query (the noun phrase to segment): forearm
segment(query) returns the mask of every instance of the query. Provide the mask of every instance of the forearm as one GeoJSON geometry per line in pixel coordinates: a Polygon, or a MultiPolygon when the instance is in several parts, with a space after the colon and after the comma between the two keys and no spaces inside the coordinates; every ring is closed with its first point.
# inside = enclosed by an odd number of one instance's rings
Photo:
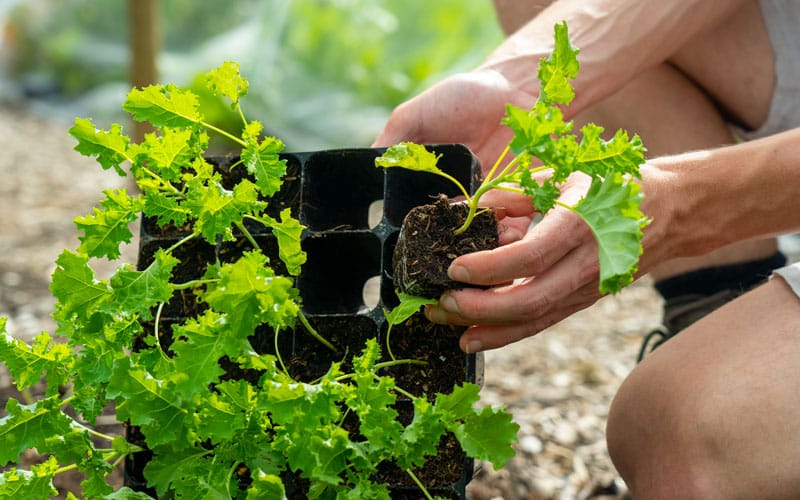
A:
{"type": "MultiPolygon", "coordinates": [[[[512,86],[526,90],[534,96],[538,92],[535,72],[539,59],[548,55],[552,49],[554,24],[564,21],[569,25],[571,42],[582,51],[579,56],[582,71],[575,83],[576,100],[566,111],[571,116],[620,89],[638,73],[666,60],[693,37],[723,21],[742,4],[742,0],[726,0],[715,2],[704,0],[562,0],[554,2],[536,15],[492,53],[481,68],[499,71],[508,79],[512,86]]],[[[536,2],[506,4],[496,1],[501,19],[504,18],[503,5],[513,8],[518,16],[527,6],[537,11],[536,2]]]]}
{"type": "Polygon", "coordinates": [[[800,128],[755,141],[717,149],[655,159],[643,167],[644,212],[653,218],[653,223],[645,232],[645,256],[654,264],[669,258],[701,255],[730,243],[792,232],[800,230],[800,128]]]}

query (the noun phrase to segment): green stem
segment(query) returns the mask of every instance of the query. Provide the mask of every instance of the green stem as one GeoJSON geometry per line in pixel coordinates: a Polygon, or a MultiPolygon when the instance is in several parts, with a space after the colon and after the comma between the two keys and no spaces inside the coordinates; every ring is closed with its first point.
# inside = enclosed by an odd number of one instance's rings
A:
{"type": "Polygon", "coordinates": [[[173,290],[182,290],[206,284],[213,283],[219,281],[218,279],[196,279],[198,280],[192,280],[181,284],[177,284],[173,285],[173,290]]]}
{"type": "Polygon", "coordinates": [[[198,122],[203,126],[237,143],[243,147],[247,147],[247,143],[241,139],[209,123],[202,121],[198,122]]]}
{"type": "Polygon", "coordinates": [[[154,331],[153,333],[155,341],[162,359],[167,360],[169,359],[162,347],[160,341],[159,334],[159,330],[160,320],[163,308],[165,305],[165,301],[159,304],[154,320],[154,331]]]}
{"type": "Polygon", "coordinates": [[[234,223],[236,227],[240,230],[253,247],[254,251],[255,250],[259,249],[259,246],[250,232],[246,228],[242,222],[238,221],[234,223]]]}
{"type": "Polygon", "coordinates": [[[439,170],[432,172],[449,180],[457,186],[467,201],[471,203],[471,197],[466,189],[457,179],[443,171],[439,170]]]}
{"type": "Polygon", "coordinates": [[[491,179],[499,166],[503,160],[510,150],[510,142],[505,148],[502,153],[501,153],[492,167],[485,177],[485,179],[491,179]]]}
{"type": "Polygon", "coordinates": [[[279,350],[278,342],[278,338],[280,329],[276,329],[274,335],[274,348],[276,357],[283,371],[288,375],[290,375],[285,365],[279,350]]]}
{"type": "Polygon", "coordinates": [[[316,339],[335,353],[339,351],[332,345],[332,344],[318,333],[308,321],[304,314],[301,311],[299,314],[299,319],[301,323],[310,334],[316,339]]]}
{"type": "Polygon", "coordinates": [[[433,500],[433,498],[422,483],[413,472],[409,469],[405,469],[405,472],[409,475],[419,488],[426,498],[428,500],[433,500]]]}
{"type": "Polygon", "coordinates": [[[197,236],[196,232],[191,234],[183,238],[177,242],[167,249],[166,248],[166,253],[170,253],[170,254],[177,248],[189,241],[195,238],[197,236]]]}

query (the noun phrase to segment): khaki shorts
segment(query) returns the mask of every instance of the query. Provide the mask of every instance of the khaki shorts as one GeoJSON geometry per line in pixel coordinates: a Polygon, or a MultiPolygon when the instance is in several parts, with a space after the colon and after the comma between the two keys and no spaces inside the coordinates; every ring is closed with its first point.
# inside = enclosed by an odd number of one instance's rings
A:
{"type": "Polygon", "coordinates": [[[755,139],[779,133],[794,128],[800,127],[800,0],[760,0],[761,9],[775,56],[775,67],[776,83],[767,119],[759,129],[751,131],[742,130],[738,127],[734,127],[738,135],[747,140],[755,139]]]}
{"type": "Polygon", "coordinates": [[[800,299],[800,261],[795,263],[775,270],[773,276],[777,275],[784,279],[798,297],[800,299]]]}

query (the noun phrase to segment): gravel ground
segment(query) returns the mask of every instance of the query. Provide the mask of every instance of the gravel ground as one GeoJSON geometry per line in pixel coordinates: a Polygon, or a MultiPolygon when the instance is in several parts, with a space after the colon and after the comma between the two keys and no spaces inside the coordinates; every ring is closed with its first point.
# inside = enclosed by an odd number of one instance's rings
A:
{"type": "MultiPolygon", "coordinates": [[[[626,489],[607,456],[604,437],[605,422],[610,401],[623,378],[632,369],[642,336],[659,322],[661,301],[645,278],[616,296],[607,298],[527,341],[486,353],[485,385],[481,395],[485,404],[506,404],[521,427],[516,456],[504,470],[493,471],[490,464],[483,464],[468,489],[469,497],[476,500],[626,498],[626,489]]],[[[74,141],[66,134],[69,124],[31,117],[22,110],[0,106],[0,142],[4,154],[0,158],[0,288],[0,315],[9,316],[9,333],[27,338],[43,330],[52,330],[52,301],[47,288],[56,257],[63,248],[75,248],[78,236],[71,221],[75,216],[87,213],[98,199],[100,190],[122,187],[125,181],[114,173],[101,171],[94,162],[73,151],[74,141]]],[[[0,409],[11,392],[8,376],[0,371],[0,409]]],[[[135,241],[124,250],[122,259],[133,261],[136,257],[135,241]]]]}

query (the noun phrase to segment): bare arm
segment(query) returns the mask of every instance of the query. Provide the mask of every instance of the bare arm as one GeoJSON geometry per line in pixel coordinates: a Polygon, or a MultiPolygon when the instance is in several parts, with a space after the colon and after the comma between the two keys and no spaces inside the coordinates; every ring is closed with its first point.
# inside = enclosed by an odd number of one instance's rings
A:
{"type": "Polygon", "coordinates": [[[570,37],[574,45],[580,48],[581,73],[575,83],[577,97],[567,110],[570,115],[576,114],[597,101],[615,92],[639,72],[667,60],[687,42],[728,18],[732,12],[742,6],[743,0],[724,0],[713,2],[705,0],[557,0],[533,17],[542,2],[531,2],[496,0],[499,18],[504,27],[513,29],[524,19],[530,19],[493,52],[479,70],[493,70],[503,75],[512,87],[535,94],[537,86],[535,72],[539,59],[549,54],[553,47],[552,30],[556,23],[566,20],[570,30],[570,37]]]}
{"type": "Polygon", "coordinates": [[[670,258],[701,255],[732,242],[777,235],[800,230],[800,128],[754,141],[707,151],[701,151],[654,159],[643,168],[644,211],[653,216],[653,223],[645,232],[642,268],[646,268],[670,258]]]}

